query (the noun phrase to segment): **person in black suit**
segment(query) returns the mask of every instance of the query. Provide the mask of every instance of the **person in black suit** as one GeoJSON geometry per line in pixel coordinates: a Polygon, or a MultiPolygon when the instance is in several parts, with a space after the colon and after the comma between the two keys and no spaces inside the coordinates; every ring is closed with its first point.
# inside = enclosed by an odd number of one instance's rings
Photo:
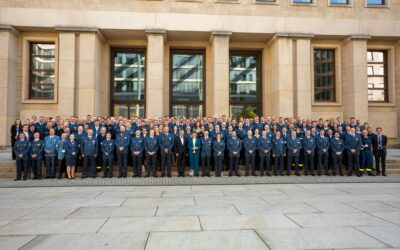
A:
{"type": "Polygon", "coordinates": [[[187,140],[184,134],[185,133],[184,130],[181,129],[179,132],[179,136],[177,136],[175,137],[174,146],[174,152],[177,158],[178,175],[179,177],[183,177],[185,173],[185,166],[187,150],[187,140]]]}
{"type": "Polygon", "coordinates": [[[372,138],[373,153],[375,157],[376,167],[376,175],[378,175],[382,174],[382,176],[387,176],[385,171],[386,169],[386,159],[387,149],[386,151],[387,143],[387,136],[383,135],[382,133],[382,129],[383,128],[380,127],[376,128],[376,133],[372,138]],[[381,172],[380,166],[382,166],[382,170],[381,172]]]}
{"type": "MultiPolygon", "coordinates": [[[[13,149],[14,149],[15,143],[18,139],[19,132],[20,134],[22,130],[21,120],[20,119],[16,119],[14,123],[11,127],[10,131],[11,135],[11,144],[13,149]]],[[[12,150],[12,159],[15,160],[16,160],[16,156],[14,150],[12,150]]]]}

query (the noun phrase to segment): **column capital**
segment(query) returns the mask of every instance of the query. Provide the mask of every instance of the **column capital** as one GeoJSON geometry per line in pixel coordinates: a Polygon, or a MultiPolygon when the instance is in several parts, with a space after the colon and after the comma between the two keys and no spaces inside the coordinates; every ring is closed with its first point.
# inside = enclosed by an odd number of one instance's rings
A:
{"type": "Polygon", "coordinates": [[[310,39],[315,37],[316,36],[312,33],[300,33],[282,32],[277,32],[279,33],[275,33],[274,38],[282,38],[299,39],[310,39]]]}
{"type": "Polygon", "coordinates": [[[0,32],[3,31],[9,32],[15,35],[18,35],[19,33],[20,32],[11,25],[5,24],[0,24],[0,32]]]}
{"type": "Polygon", "coordinates": [[[215,37],[225,37],[229,38],[232,34],[232,32],[230,31],[219,31],[215,30],[217,31],[211,31],[211,36],[210,34],[209,42],[212,43],[215,37]]]}
{"type": "Polygon", "coordinates": [[[355,34],[348,36],[344,41],[346,42],[356,40],[362,41],[365,40],[365,41],[371,39],[371,35],[367,34],[355,34]]]}
{"type": "Polygon", "coordinates": [[[71,33],[95,33],[99,38],[103,43],[104,41],[105,43],[106,39],[99,29],[95,27],[87,27],[69,26],[58,26],[54,27],[54,30],[60,33],[62,32],[71,33]]]}
{"type": "Polygon", "coordinates": [[[149,29],[145,29],[145,32],[147,36],[152,35],[160,35],[165,36],[167,32],[166,31],[165,29],[153,28],[147,28],[149,29]]]}

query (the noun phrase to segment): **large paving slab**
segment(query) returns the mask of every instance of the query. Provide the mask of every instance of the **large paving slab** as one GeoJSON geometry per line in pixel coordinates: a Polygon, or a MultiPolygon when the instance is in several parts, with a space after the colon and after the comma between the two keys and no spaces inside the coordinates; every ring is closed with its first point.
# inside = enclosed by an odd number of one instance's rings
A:
{"type": "Polygon", "coordinates": [[[156,216],[189,216],[212,215],[239,215],[239,213],[237,209],[232,205],[210,205],[206,206],[165,206],[157,208],[157,212],[156,216]]]}
{"type": "Polygon", "coordinates": [[[29,235],[27,236],[0,236],[0,249],[11,250],[15,250],[19,249],[32,240],[37,236],[35,235],[29,235]]]}
{"type": "Polygon", "coordinates": [[[81,207],[76,210],[67,217],[69,218],[102,218],[125,217],[149,216],[154,216],[158,208],[154,206],[153,207],[147,206],[145,207],[134,207],[136,208],[128,207],[81,207]]]}
{"type": "Polygon", "coordinates": [[[242,250],[247,249],[256,250],[269,249],[260,237],[252,230],[234,230],[230,231],[213,231],[191,232],[152,232],[149,237],[146,250],[157,250],[161,249],[166,250],[185,250],[189,249],[196,250],[210,249],[217,250],[242,250]]]}
{"type": "Polygon", "coordinates": [[[368,235],[369,235],[378,240],[392,247],[400,247],[400,227],[394,226],[392,227],[357,227],[357,229],[363,232],[368,235]]]}
{"type": "Polygon", "coordinates": [[[387,245],[353,228],[347,227],[342,228],[327,228],[322,230],[317,228],[280,229],[262,229],[256,230],[265,241],[272,250],[305,249],[363,249],[386,248],[387,245]]]}

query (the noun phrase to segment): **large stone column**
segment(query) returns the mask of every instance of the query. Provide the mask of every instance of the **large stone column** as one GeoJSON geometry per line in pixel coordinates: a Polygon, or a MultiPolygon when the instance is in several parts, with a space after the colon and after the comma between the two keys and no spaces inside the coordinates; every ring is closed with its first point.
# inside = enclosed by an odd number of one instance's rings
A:
{"type": "MultiPolygon", "coordinates": [[[[395,63],[395,81],[396,97],[396,101],[397,121],[397,125],[396,123],[397,131],[398,131],[397,134],[399,137],[400,133],[400,125],[399,127],[400,121],[400,40],[396,42],[395,49],[394,59],[395,63]]],[[[396,138],[398,139],[397,141],[399,145],[400,142],[400,138],[396,138]]]]}
{"type": "Polygon", "coordinates": [[[361,120],[362,122],[368,120],[368,88],[367,65],[367,41],[370,37],[366,35],[354,35],[345,40],[342,59],[344,76],[343,79],[343,100],[344,114],[345,118],[354,117],[361,120]]]}
{"type": "Polygon", "coordinates": [[[78,45],[79,47],[77,59],[77,71],[76,94],[77,94],[76,101],[76,113],[80,118],[89,114],[96,116],[101,115],[108,115],[106,106],[108,102],[101,97],[104,90],[102,84],[102,52],[103,46],[102,41],[103,39],[100,33],[95,29],[88,29],[79,31],[78,45]]]}
{"type": "Polygon", "coordinates": [[[270,99],[271,106],[269,115],[276,116],[293,117],[294,113],[293,105],[294,97],[293,72],[293,40],[286,34],[276,34],[268,43],[271,63],[270,66],[270,99]]]}
{"type": "Polygon", "coordinates": [[[11,144],[10,137],[10,127],[13,123],[15,118],[17,117],[16,104],[16,100],[17,92],[16,88],[17,68],[17,37],[18,33],[12,26],[4,25],[0,25],[0,148],[11,144]]]}
{"type": "Polygon", "coordinates": [[[58,89],[60,94],[58,96],[58,114],[62,117],[66,118],[72,116],[76,115],[75,100],[75,93],[76,71],[76,52],[77,54],[76,45],[76,34],[73,32],[60,32],[59,37],[59,42],[58,81],[58,89]]]}
{"type": "Polygon", "coordinates": [[[294,84],[294,95],[295,93],[294,102],[294,113],[295,117],[308,118],[312,116],[312,94],[311,71],[311,56],[310,49],[311,51],[310,40],[311,36],[309,37],[299,38],[295,40],[296,47],[295,51],[294,84]]]}
{"type": "Polygon", "coordinates": [[[168,101],[166,96],[164,92],[165,87],[164,84],[164,46],[166,31],[161,29],[149,29],[145,31],[147,36],[148,42],[147,50],[146,67],[146,117],[160,117],[166,114],[168,107],[168,101]]]}
{"type": "Polygon", "coordinates": [[[229,86],[230,82],[229,73],[229,39],[232,32],[228,31],[213,31],[210,38],[212,54],[212,80],[206,87],[206,99],[207,107],[206,114],[207,116],[218,115],[228,115],[230,110],[229,109],[229,86]]]}

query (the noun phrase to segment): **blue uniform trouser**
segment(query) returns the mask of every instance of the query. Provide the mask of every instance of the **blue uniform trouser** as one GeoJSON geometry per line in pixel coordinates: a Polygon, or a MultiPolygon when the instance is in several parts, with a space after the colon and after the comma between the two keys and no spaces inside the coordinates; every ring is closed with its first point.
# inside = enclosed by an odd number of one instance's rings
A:
{"type": "Polygon", "coordinates": [[[250,167],[251,164],[251,171],[254,176],[255,174],[255,153],[253,150],[253,153],[245,152],[245,162],[246,160],[245,171],[246,175],[250,174],[249,173],[250,167]]]}
{"type": "Polygon", "coordinates": [[[210,155],[203,155],[201,156],[202,168],[202,176],[210,176],[211,157],[210,155]]]}
{"type": "Polygon", "coordinates": [[[294,154],[290,153],[288,154],[287,165],[287,175],[290,175],[291,173],[291,166],[293,162],[294,164],[295,174],[298,175],[299,173],[299,154],[294,154]]]}
{"type": "Polygon", "coordinates": [[[162,176],[165,176],[165,165],[167,162],[167,175],[170,176],[171,176],[172,158],[172,152],[169,151],[168,153],[162,152],[161,153],[161,170],[162,176]]]}
{"type": "Polygon", "coordinates": [[[127,160],[128,152],[117,152],[117,155],[119,167],[119,176],[122,177],[126,177],[127,175],[127,160]]]}
{"type": "Polygon", "coordinates": [[[267,154],[263,153],[260,153],[259,155],[260,165],[260,169],[261,175],[264,175],[264,170],[266,169],[267,175],[270,175],[271,168],[270,159],[270,154],[269,152],[267,154]],[[266,164],[266,168],[263,167],[265,166],[264,161],[266,164]]]}
{"type": "Polygon", "coordinates": [[[239,153],[235,155],[231,154],[229,156],[229,175],[232,175],[233,173],[234,170],[235,172],[236,173],[234,174],[239,175],[238,166],[238,162],[240,157],[240,153],[239,153]]]}
{"type": "Polygon", "coordinates": [[[326,152],[320,151],[322,152],[318,152],[318,167],[317,165],[318,174],[320,174],[322,169],[322,163],[323,161],[323,165],[325,173],[326,175],[328,172],[328,162],[329,158],[328,149],[326,152]]]}
{"type": "Polygon", "coordinates": [[[338,169],[339,171],[339,173],[342,174],[342,168],[343,158],[343,154],[339,155],[335,155],[337,154],[334,152],[332,154],[333,169],[331,170],[333,170],[333,174],[336,174],[337,172],[338,169]]]}
{"type": "Polygon", "coordinates": [[[132,154],[133,164],[134,172],[134,176],[136,176],[141,177],[142,175],[142,153],[140,153],[137,155],[132,154]]]}
{"type": "Polygon", "coordinates": [[[113,173],[113,156],[108,156],[103,154],[103,169],[102,169],[104,177],[107,173],[109,177],[112,177],[113,173]],[[108,166],[108,170],[107,168],[108,166]]]}
{"type": "Polygon", "coordinates": [[[153,177],[155,177],[157,176],[156,167],[157,158],[157,154],[149,155],[147,152],[146,155],[146,176],[150,176],[152,171],[153,175],[153,177]]]}
{"type": "Polygon", "coordinates": [[[351,174],[353,170],[353,166],[357,174],[359,173],[359,153],[352,153],[349,149],[348,154],[348,174],[351,174]]]}
{"type": "Polygon", "coordinates": [[[361,154],[362,154],[362,160],[361,164],[360,171],[367,171],[369,173],[373,172],[372,171],[373,160],[373,156],[371,150],[368,150],[364,149],[361,154]]]}
{"type": "Polygon", "coordinates": [[[47,178],[51,177],[55,177],[55,156],[47,156],[45,157],[46,165],[46,176],[47,178]]]}
{"type": "Polygon", "coordinates": [[[199,172],[199,153],[189,153],[189,155],[190,165],[193,170],[195,175],[197,176],[199,172]]]}
{"type": "Polygon", "coordinates": [[[24,179],[27,178],[28,171],[29,167],[29,161],[30,160],[26,159],[17,158],[16,161],[16,179],[20,180],[21,178],[21,173],[23,170],[23,177],[24,179]]]}
{"type": "Polygon", "coordinates": [[[304,172],[307,176],[310,170],[311,174],[314,174],[314,154],[312,153],[308,154],[310,153],[305,152],[304,155],[304,164],[305,162],[304,172]]]}
{"type": "Polygon", "coordinates": [[[31,168],[33,172],[36,175],[33,177],[41,178],[42,172],[42,158],[40,157],[41,158],[36,157],[31,160],[31,168]]]}
{"type": "Polygon", "coordinates": [[[88,175],[89,167],[90,165],[90,169],[92,172],[92,177],[95,177],[97,175],[96,164],[96,160],[94,156],[89,156],[85,155],[83,161],[83,177],[87,177],[88,175]]]}
{"type": "Polygon", "coordinates": [[[279,165],[279,174],[282,175],[283,175],[284,168],[283,170],[284,156],[282,155],[278,156],[275,156],[274,163],[274,170],[273,170],[275,175],[277,175],[278,167],[278,163],[279,165]]]}
{"type": "Polygon", "coordinates": [[[214,155],[215,172],[215,174],[218,178],[219,177],[221,176],[222,168],[223,167],[222,164],[224,156],[223,152],[220,156],[216,155],[214,155]]]}

